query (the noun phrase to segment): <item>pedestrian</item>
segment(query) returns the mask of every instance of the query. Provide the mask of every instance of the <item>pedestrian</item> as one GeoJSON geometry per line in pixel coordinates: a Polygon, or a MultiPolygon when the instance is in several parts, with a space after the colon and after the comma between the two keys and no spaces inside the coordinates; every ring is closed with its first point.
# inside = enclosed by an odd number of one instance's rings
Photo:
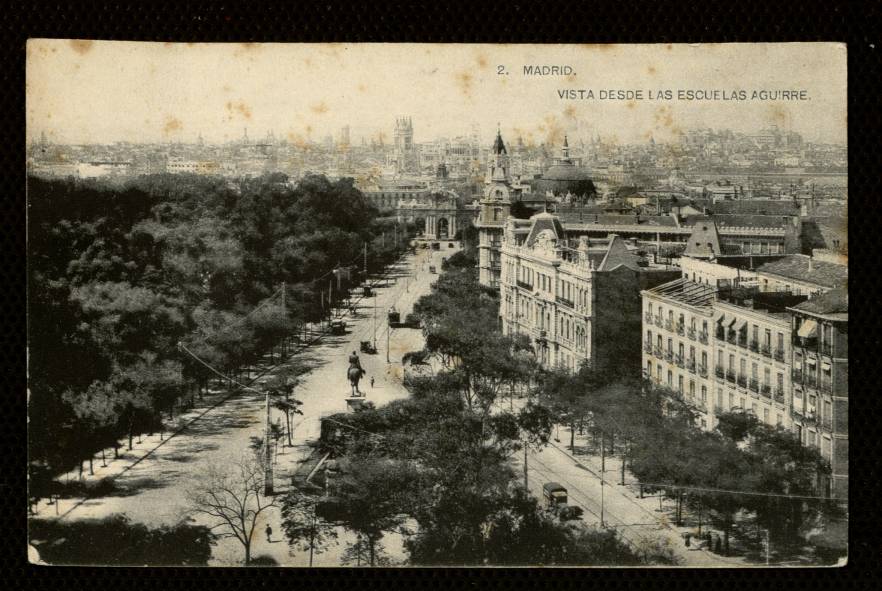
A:
{"type": "Polygon", "coordinates": [[[373,389],[375,381],[373,375],[370,380],[371,386],[373,389]]]}
{"type": "Polygon", "coordinates": [[[267,524],[265,532],[266,532],[267,542],[271,542],[271,538],[273,531],[270,525],[268,524],[267,524]]]}

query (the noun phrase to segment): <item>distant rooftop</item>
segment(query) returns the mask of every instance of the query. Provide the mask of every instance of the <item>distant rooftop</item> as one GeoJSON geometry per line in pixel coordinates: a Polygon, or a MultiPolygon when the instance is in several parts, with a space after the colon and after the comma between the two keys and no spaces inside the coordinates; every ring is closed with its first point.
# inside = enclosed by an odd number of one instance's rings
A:
{"type": "Polygon", "coordinates": [[[799,281],[807,282],[834,289],[846,286],[848,277],[847,266],[814,259],[806,255],[795,254],[786,256],[774,261],[763,263],[756,268],[756,272],[775,275],[799,281]]]}
{"type": "Polygon", "coordinates": [[[847,289],[843,288],[839,288],[818,295],[795,306],[793,309],[823,316],[845,317],[841,319],[847,320],[848,306],[848,296],[847,289]]]}
{"type": "Polygon", "coordinates": [[[770,215],[798,215],[800,211],[800,206],[792,200],[744,200],[722,201],[712,204],[708,206],[711,211],[716,214],[747,214],[770,215]]]}

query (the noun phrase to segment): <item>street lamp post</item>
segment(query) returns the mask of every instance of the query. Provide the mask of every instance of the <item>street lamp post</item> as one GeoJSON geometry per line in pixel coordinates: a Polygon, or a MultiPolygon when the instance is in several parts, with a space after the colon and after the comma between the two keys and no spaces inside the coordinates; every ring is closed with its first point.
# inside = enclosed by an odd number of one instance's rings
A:
{"type": "Polygon", "coordinates": [[[264,496],[269,496],[273,495],[273,471],[271,458],[270,437],[270,391],[266,390],[265,402],[266,408],[265,433],[264,444],[265,453],[264,496]]]}

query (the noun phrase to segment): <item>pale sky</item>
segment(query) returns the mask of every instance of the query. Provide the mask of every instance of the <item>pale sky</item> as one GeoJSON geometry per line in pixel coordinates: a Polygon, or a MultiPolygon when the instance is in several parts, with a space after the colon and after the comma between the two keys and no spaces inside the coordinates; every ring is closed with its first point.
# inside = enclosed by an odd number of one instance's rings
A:
{"type": "Polygon", "coordinates": [[[472,123],[479,125],[482,141],[490,143],[498,121],[506,138],[558,143],[564,131],[625,141],[668,140],[679,130],[697,127],[726,128],[750,133],[773,124],[800,132],[809,141],[846,143],[846,47],[840,44],[603,45],[295,44],[178,44],[104,41],[30,40],[27,47],[27,136],[34,139],[44,131],[51,142],[70,143],[194,141],[200,133],[208,143],[241,137],[246,126],[250,138],[263,138],[269,130],[292,141],[319,140],[349,124],[353,141],[382,132],[390,142],[396,115],[412,116],[415,142],[468,134],[472,123]],[[806,90],[808,101],[708,101],[648,100],[647,92],[680,89],[731,91],[776,90],[806,90]],[[574,76],[525,77],[524,64],[571,66],[574,76]],[[599,90],[643,90],[643,100],[600,101],[599,90]],[[561,100],[559,89],[590,89],[596,94],[594,100],[561,100]],[[509,74],[497,74],[502,65],[509,74]]]}

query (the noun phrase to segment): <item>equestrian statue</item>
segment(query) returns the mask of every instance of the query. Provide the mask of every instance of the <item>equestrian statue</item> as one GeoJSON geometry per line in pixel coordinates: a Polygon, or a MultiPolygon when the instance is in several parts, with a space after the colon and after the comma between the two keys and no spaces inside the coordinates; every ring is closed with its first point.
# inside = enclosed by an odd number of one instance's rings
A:
{"type": "Polygon", "coordinates": [[[366,372],[361,366],[359,358],[356,352],[354,350],[349,357],[349,365],[347,373],[352,389],[352,397],[364,396],[364,393],[361,392],[358,387],[359,382],[366,372]]]}

